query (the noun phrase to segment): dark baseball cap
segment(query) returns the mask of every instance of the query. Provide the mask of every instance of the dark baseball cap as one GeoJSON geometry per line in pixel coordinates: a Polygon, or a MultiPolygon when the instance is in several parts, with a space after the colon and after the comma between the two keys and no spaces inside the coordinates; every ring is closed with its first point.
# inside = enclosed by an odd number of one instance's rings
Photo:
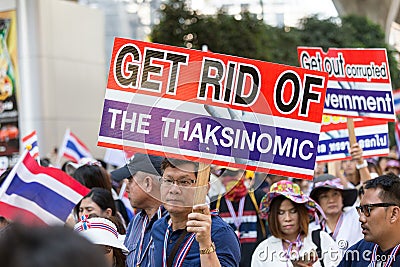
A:
{"type": "Polygon", "coordinates": [[[134,175],[139,171],[154,175],[161,176],[161,164],[164,158],[159,156],[149,155],[140,153],[136,153],[132,159],[124,166],[111,172],[112,178],[117,181],[120,181],[126,178],[129,178],[134,175]]]}

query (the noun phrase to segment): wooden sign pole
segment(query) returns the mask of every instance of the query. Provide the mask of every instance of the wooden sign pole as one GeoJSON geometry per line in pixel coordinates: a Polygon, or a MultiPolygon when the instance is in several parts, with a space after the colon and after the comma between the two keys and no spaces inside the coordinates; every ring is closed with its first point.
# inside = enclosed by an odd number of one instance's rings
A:
{"type": "Polygon", "coordinates": [[[197,177],[196,188],[194,200],[193,205],[201,204],[205,204],[206,202],[206,197],[208,190],[208,186],[210,174],[210,164],[208,164],[200,162],[197,177]]]}
{"type": "Polygon", "coordinates": [[[347,118],[347,125],[349,137],[350,145],[350,147],[355,143],[357,142],[354,128],[354,123],[353,118],[347,118]]]}

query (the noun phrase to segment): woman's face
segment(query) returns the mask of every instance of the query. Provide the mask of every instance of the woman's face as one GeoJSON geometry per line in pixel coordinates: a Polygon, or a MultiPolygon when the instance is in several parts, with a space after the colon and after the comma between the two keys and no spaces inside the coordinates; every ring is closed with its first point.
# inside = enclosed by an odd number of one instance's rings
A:
{"type": "Polygon", "coordinates": [[[92,198],[89,197],[87,198],[82,199],[81,204],[79,208],[79,217],[83,216],[81,215],[86,215],[88,216],[92,214],[94,214],[98,216],[99,217],[104,217],[106,218],[110,216],[111,214],[112,213],[108,212],[109,208],[105,211],[100,208],[100,206],[95,203],[92,199],[92,198]]]}
{"type": "Polygon", "coordinates": [[[111,249],[110,253],[106,254],[105,255],[108,265],[108,266],[113,267],[114,263],[114,260],[113,249],[111,249]]]}
{"type": "Polygon", "coordinates": [[[113,248],[109,246],[103,245],[97,245],[100,251],[104,254],[107,264],[107,266],[112,267],[114,266],[114,259],[113,248]]]}
{"type": "Polygon", "coordinates": [[[284,234],[284,238],[292,241],[292,240],[296,239],[297,236],[300,231],[299,218],[299,214],[297,210],[293,204],[289,199],[285,199],[281,204],[279,209],[278,212],[278,220],[281,232],[284,234]]]}
{"type": "Polygon", "coordinates": [[[342,211],[343,207],[343,198],[341,193],[339,190],[331,189],[328,191],[321,193],[318,198],[318,202],[321,207],[326,215],[336,215],[340,213],[342,211]]]}

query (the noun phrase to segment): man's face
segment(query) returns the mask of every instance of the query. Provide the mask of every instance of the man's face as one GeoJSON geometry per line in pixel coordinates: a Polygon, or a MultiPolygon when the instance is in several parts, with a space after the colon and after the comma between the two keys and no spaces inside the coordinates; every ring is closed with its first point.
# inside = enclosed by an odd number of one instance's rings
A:
{"type": "Polygon", "coordinates": [[[143,179],[140,172],[138,172],[129,179],[128,179],[126,187],[126,192],[128,193],[128,197],[130,201],[131,206],[135,208],[145,208],[141,205],[145,202],[146,198],[146,193],[143,189],[141,183],[143,179]]]}
{"type": "MultiPolygon", "coordinates": [[[[391,208],[379,207],[371,207],[369,216],[368,217],[364,214],[360,213],[359,221],[361,222],[362,232],[366,241],[377,243],[379,244],[381,240],[387,239],[390,234],[390,230],[388,233],[388,221],[390,218],[390,214],[391,208]]],[[[365,189],[365,192],[360,202],[360,206],[368,204],[382,203],[383,201],[379,198],[380,188],[372,188],[368,189],[365,189]]]]}
{"type": "Polygon", "coordinates": [[[194,198],[195,192],[195,185],[196,179],[195,172],[195,168],[194,164],[189,163],[185,163],[175,168],[167,167],[164,171],[163,176],[161,182],[161,199],[164,204],[164,206],[168,212],[173,213],[178,213],[190,211],[193,205],[194,198]]]}
{"type": "Polygon", "coordinates": [[[234,170],[236,171],[230,170],[226,170],[221,174],[220,178],[222,183],[226,188],[231,183],[235,184],[243,177],[244,171],[242,170],[234,170]]]}

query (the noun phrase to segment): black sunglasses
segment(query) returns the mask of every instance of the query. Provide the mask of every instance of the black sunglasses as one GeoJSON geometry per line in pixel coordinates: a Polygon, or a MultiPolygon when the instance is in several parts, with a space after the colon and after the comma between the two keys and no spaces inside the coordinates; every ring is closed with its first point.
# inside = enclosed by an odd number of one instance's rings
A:
{"type": "Polygon", "coordinates": [[[393,203],[376,203],[372,204],[367,204],[359,206],[356,207],[357,210],[360,216],[362,212],[366,217],[369,217],[371,212],[371,209],[375,207],[383,207],[398,206],[397,204],[393,203]]]}

